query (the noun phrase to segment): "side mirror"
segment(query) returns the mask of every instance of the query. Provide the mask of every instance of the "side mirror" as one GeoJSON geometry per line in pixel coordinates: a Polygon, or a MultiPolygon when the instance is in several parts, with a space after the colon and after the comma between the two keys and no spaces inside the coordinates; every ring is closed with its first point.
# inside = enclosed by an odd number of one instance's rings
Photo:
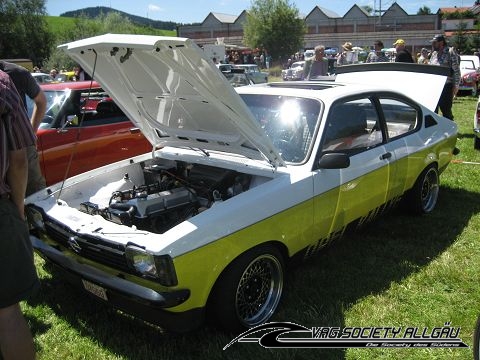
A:
{"type": "Polygon", "coordinates": [[[62,126],[58,131],[60,134],[60,132],[64,132],[68,131],[66,129],[67,126],[78,126],[79,124],[79,120],[77,115],[68,115],[66,118],[66,120],[62,126]]]}
{"type": "Polygon", "coordinates": [[[322,156],[318,162],[318,167],[321,169],[337,169],[348,168],[350,165],[350,158],[347,154],[343,153],[327,153],[322,155],[322,156]]]}
{"type": "Polygon", "coordinates": [[[79,124],[79,120],[77,115],[69,115],[68,114],[67,119],[65,123],[65,126],[78,126],[79,124]]]}

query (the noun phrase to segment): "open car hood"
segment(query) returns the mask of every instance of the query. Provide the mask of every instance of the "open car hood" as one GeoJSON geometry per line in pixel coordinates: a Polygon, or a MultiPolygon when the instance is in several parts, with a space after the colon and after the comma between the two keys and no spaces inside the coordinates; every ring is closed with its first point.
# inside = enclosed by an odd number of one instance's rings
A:
{"type": "Polygon", "coordinates": [[[135,35],[106,34],[69,43],[59,46],[99,82],[131,120],[155,146],[172,146],[189,147],[206,151],[213,150],[235,153],[255,159],[267,159],[274,167],[285,164],[276,148],[259,125],[244,102],[213,63],[193,41],[185,38],[135,35]]]}
{"type": "Polygon", "coordinates": [[[374,63],[349,65],[337,67],[335,81],[345,83],[376,84],[389,89],[402,93],[406,96],[416,101],[430,110],[434,112],[437,105],[445,83],[450,73],[449,68],[440,66],[420,64],[400,63],[392,62],[394,63],[374,63]]]}

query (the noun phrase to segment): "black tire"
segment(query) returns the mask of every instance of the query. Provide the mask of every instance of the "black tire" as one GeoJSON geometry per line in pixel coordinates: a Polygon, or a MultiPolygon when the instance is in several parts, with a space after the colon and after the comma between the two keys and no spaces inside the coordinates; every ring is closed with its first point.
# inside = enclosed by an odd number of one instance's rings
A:
{"type": "Polygon", "coordinates": [[[417,215],[427,214],[433,211],[437,203],[439,191],[439,174],[435,165],[430,165],[425,169],[418,178],[413,188],[412,188],[407,196],[407,203],[410,210],[417,215]]]}
{"type": "Polygon", "coordinates": [[[476,135],[474,137],[474,149],[479,150],[480,150],[480,137],[476,135]]]}
{"type": "Polygon", "coordinates": [[[274,313],[281,299],[284,281],[284,260],[279,250],[272,245],[262,245],[248,251],[240,256],[231,263],[217,281],[211,294],[208,306],[208,314],[214,321],[216,325],[224,330],[239,333],[249,328],[254,327],[269,320],[274,313]]]}
{"type": "Polygon", "coordinates": [[[480,314],[477,319],[474,331],[473,340],[473,355],[474,360],[480,360],[480,314]]]}

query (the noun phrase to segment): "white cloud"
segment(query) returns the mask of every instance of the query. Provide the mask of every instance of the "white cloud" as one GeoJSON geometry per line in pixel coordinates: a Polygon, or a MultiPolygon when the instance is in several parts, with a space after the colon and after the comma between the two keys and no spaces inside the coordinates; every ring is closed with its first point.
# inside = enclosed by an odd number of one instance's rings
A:
{"type": "Polygon", "coordinates": [[[148,11],[151,12],[161,12],[165,10],[160,7],[154,4],[149,4],[148,7],[148,11]]]}

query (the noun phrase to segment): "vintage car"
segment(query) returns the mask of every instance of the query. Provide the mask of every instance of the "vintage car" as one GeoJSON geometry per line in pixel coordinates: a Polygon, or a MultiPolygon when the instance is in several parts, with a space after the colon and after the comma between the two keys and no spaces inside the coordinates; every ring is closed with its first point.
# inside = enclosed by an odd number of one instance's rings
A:
{"type": "Polygon", "coordinates": [[[223,72],[223,73],[233,87],[245,86],[249,85],[253,85],[255,84],[254,80],[250,75],[249,73],[246,73],[244,69],[240,68],[232,68],[230,72],[223,72]]]}
{"type": "Polygon", "coordinates": [[[439,193],[439,175],[447,166],[456,152],[457,125],[433,112],[445,80],[441,67],[398,63],[345,66],[335,82],[281,82],[234,88],[192,40],[182,38],[107,34],[60,46],[97,80],[157,149],[149,153],[114,163],[74,177],[32,195],[26,199],[26,210],[35,250],[50,263],[57,265],[77,286],[114,307],[173,331],[186,331],[198,328],[208,317],[221,328],[236,331],[259,325],[273,317],[286,287],[285,266],[293,259],[308,259],[348,230],[367,223],[401,200],[417,215],[434,211],[439,193]],[[387,75],[392,81],[382,81],[387,75]]]}
{"type": "Polygon", "coordinates": [[[461,74],[459,87],[459,91],[466,91],[470,92],[472,96],[477,96],[480,80],[480,60],[478,56],[474,55],[460,55],[460,74],[461,74]]]}
{"type": "Polygon", "coordinates": [[[270,75],[266,72],[261,71],[257,64],[235,64],[234,66],[235,68],[244,69],[245,73],[247,73],[253,80],[256,84],[269,82],[268,81],[268,75],[270,75]]]}
{"type": "MultiPolygon", "coordinates": [[[[37,132],[37,146],[41,170],[48,185],[54,184],[64,179],[113,162],[151,151],[152,146],[142,134],[139,129],[132,124],[127,117],[100,86],[96,82],[84,81],[75,82],[48,84],[40,85],[47,98],[47,110],[37,132]]],[[[27,97],[27,107],[30,114],[33,108],[33,101],[27,97]]]]}
{"type": "Polygon", "coordinates": [[[292,64],[288,69],[283,69],[282,72],[282,79],[285,81],[289,81],[302,80],[303,78],[303,71],[305,63],[305,61],[297,61],[292,64]]]}
{"type": "Polygon", "coordinates": [[[55,80],[51,75],[44,73],[34,72],[36,73],[32,73],[32,75],[36,81],[40,84],[50,83],[55,82],[55,80]]]}
{"type": "Polygon", "coordinates": [[[480,150],[480,96],[479,98],[475,109],[474,118],[473,128],[474,136],[474,149],[479,150],[480,150]]]}

